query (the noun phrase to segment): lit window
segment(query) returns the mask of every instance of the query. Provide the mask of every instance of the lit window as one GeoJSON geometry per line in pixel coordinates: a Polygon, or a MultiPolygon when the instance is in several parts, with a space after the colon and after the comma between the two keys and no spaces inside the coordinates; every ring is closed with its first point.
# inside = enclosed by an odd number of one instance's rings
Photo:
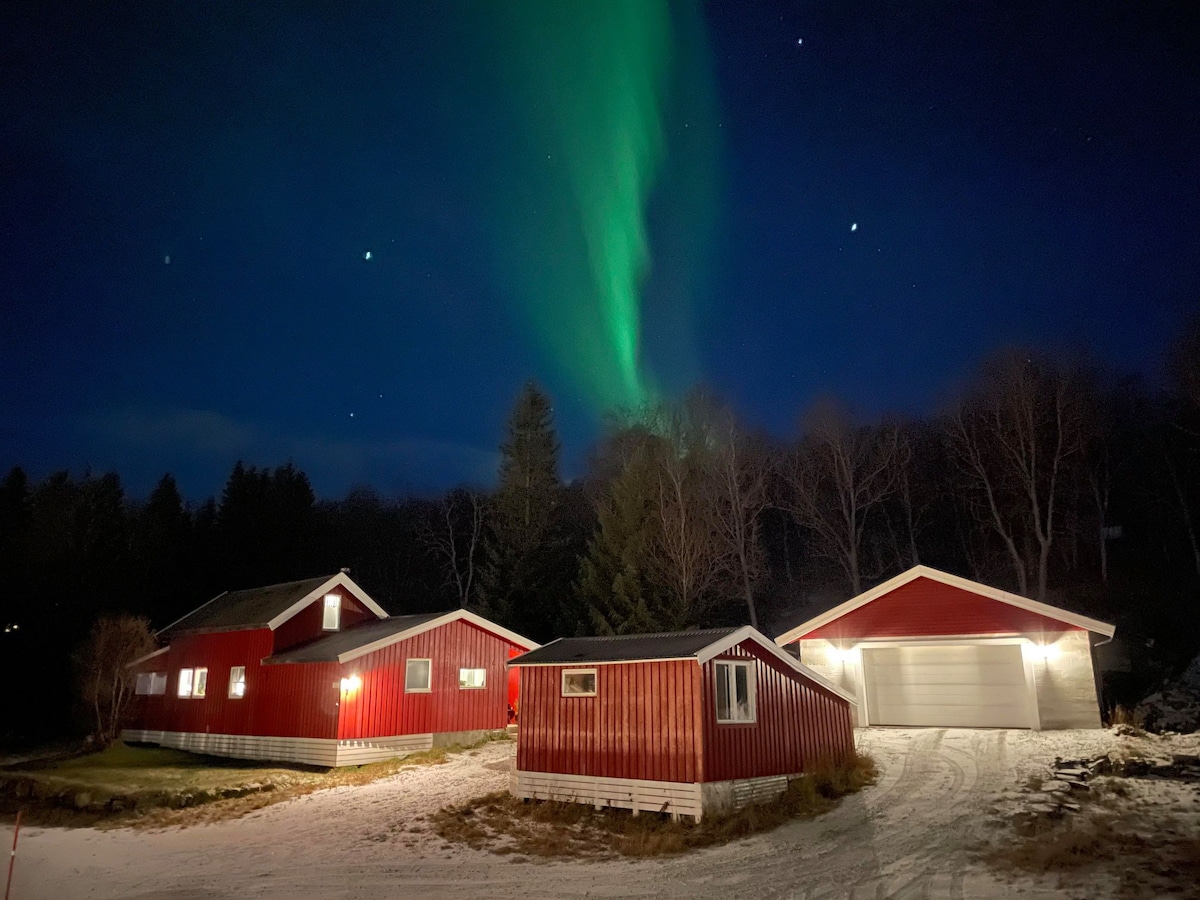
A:
{"type": "Polygon", "coordinates": [[[153,672],[151,676],[149,695],[165,695],[167,680],[167,672],[153,672]]]}
{"type": "Polygon", "coordinates": [[[564,670],[562,677],[562,696],[595,696],[597,692],[596,687],[596,669],[580,669],[578,670],[564,670]]]}
{"type": "Polygon", "coordinates": [[[718,662],[715,667],[716,679],[716,707],[718,723],[756,722],[755,698],[755,688],[753,662],[718,662]]]}
{"type": "Polygon", "coordinates": [[[341,599],[339,595],[335,594],[329,594],[324,597],[323,618],[323,630],[339,630],[341,599]]]}
{"type": "Polygon", "coordinates": [[[181,698],[187,698],[192,696],[194,671],[190,668],[185,668],[180,670],[179,674],[178,689],[178,696],[181,698]]]}
{"type": "Polygon", "coordinates": [[[195,668],[192,692],[191,696],[194,698],[204,698],[206,694],[207,673],[208,671],[206,667],[195,668]]]}
{"type": "Polygon", "coordinates": [[[230,669],[229,690],[228,697],[236,699],[244,698],[245,693],[245,666],[235,666],[230,669]]]}
{"type": "Polygon", "coordinates": [[[480,668],[470,669],[464,668],[459,670],[459,685],[460,689],[481,689],[485,687],[486,683],[486,669],[480,668]]]}
{"type": "Polygon", "coordinates": [[[405,692],[429,692],[431,688],[431,659],[408,659],[406,668],[405,692]]]}

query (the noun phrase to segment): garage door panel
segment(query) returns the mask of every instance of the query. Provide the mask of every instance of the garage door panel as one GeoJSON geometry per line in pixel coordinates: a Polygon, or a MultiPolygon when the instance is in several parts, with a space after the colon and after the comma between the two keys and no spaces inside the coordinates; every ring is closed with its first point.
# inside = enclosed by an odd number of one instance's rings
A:
{"type": "Polygon", "coordinates": [[[863,649],[863,662],[868,714],[873,724],[963,727],[1029,727],[1029,717],[1023,662],[1020,645],[974,645],[965,644],[863,649]]]}

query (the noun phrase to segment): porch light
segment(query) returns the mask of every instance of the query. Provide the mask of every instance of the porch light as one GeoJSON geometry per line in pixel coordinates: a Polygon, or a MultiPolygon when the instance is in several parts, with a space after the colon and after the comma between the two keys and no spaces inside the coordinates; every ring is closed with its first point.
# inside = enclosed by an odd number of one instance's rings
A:
{"type": "Polygon", "coordinates": [[[1051,643],[1049,644],[1037,644],[1033,645],[1033,653],[1036,658],[1046,662],[1053,660],[1059,656],[1060,651],[1056,644],[1051,643]]]}
{"type": "Polygon", "coordinates": [[[352,693],[358,690],[362,686],[361,678],[357,675],[350,675],[352,676],[342,678],[340,684],[342,693],[352,693]]]}
{"type": "Polygon", "coordinates": [[[852,647],[840,648],[842,647],[833,646],[830,651],[831,659],[844,665],[854,661],[856,653],[856,649],[852,647]]]}

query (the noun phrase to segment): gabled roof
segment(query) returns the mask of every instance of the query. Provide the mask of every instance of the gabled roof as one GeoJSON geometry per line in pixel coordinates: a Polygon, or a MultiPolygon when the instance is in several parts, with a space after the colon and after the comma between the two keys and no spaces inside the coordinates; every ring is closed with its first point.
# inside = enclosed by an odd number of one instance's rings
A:
{"type": "Polygon", "coordinates": [[[222,593],[195,610],[158,632],[158,636],[169,640],[171,636],[185,632],[208,631],[223,631],[256,628],[276,629],[310,603],[336,587],[343,587],[380,618],[387,618],[387,613],[358,586],[344,571],[333,576],[326,576],[243,590],[222,593]]]}
{"type": "Polygon", "coordinates": [[[449,612],[439,612],[391,617],[376,621],[363,623],[317,639],[305,645],[276,654],[263,660],[268,664],[326,662],[344,663],[433,629],[457,621],[465,621],[521,647],[528,649],[537,648],[536,643],[469,611],[460,609],[449,612]]]}
{"type": "Polygon", "coordinates": [[[856,698],[823,676],[798,661],[751,626],[736,628],[720,628],[681,632],[560,639],[509,661],[509,666],[567,665],[599,665],[631,662],[694,659],[702,665],[746,641],[754,642],[769,655],[781,661],[794,671],[857,706],[856,698]]]}
{"type": "Polygon", "coordinates": [[[877,599],[918,578],[926,578],[1028,611],[1110,637],[1115,633],[1115,626],[1057,607],[1008,592],[922,565],[917,565],[885,582],[779,635],[774,641],[780,646],[799,640],[805,635],[877,599]]]}

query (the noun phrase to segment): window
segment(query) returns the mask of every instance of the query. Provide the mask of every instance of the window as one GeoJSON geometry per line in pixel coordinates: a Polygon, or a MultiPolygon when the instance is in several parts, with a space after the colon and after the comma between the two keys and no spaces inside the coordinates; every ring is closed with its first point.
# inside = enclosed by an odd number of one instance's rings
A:
{"type": "Polygon", "coordinates": [[[192,692],[191,696],[194,698],[202,698],[206,697],[207,667],[200,667],[195,669],[192,692]]]}
{"type": "Polygon", "coordinates": [[[716,707],[718,723],[756,722],[754,668],[752,662],[718,662],[715,667],[716,677],[716,707]]]}
{"type": "Polygon", "coordinates": [[[153,673],[138,673],[136,681],[135,694],[140,695],[165,695],[167,673],[155,672],[153,673]]]}
{"type": "Polygon", "coordinates": [[[596,669],[578,669],[576,670],[564,670],[562,677],[562,696],[595,696],[597,692],[596,687],[596,669]]]}
{"type": "Polygon", "coordinates": [[[229,690],[228,694],[229,698],[239,699],[244,697],[245,693],[245,666],[235,666],[230,669],[229,690]]]}
{"type": "Polygon", "coordinates": [[[486,687],[486,669],[482,668],[476,668],[472,669],[464,668],[459,670],[459,685],[460,689],[481,689],[486,687]]]}
{"type": "Polygon", "coordinates": [[[430,682],[431,660],[427,659],[408,659],[406,666],[405,692],[427,692],[431,690],[430,682]]]}
{"type": "Polygon", "coordinates": [[[324,597],[323,616],[323,630],[338,630],[340,622],[340,613],[341,599],[339,595],[335,594],[329,594],[324,597]]]}
{"type": "Polygon", "coordinates": [[[194,670],[190,668],[184,668],[179,671],[178,692],[179,698],[188,698],[192,696],[194,670]]]}

